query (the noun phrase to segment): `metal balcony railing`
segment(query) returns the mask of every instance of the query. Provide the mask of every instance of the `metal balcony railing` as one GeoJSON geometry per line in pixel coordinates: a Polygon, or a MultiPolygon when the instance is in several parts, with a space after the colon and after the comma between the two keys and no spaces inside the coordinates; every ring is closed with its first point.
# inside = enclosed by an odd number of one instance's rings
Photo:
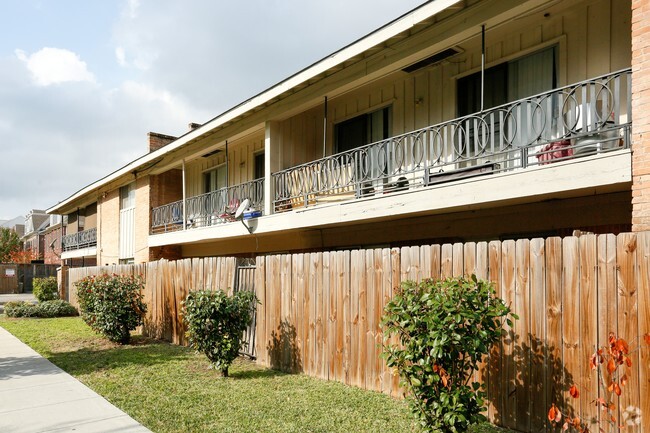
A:
{"type": "Polygon", "coordinates": [[[84,230],[74,233],[62,236],[62,250],[65,252],[77,250],[86,248],[97,247],[97,228],[92,228],[90,229],[84,230]]]}
{"type": "Polygon", "coordinates": [[[626,69],[546,92],[484,111],[420,129],[274,173],[274,210],[279,213],[297,207],[317,205],[326,202],[346,200],[430,185],[466,177],[525,168],[628,147],[631,122],[631,69],[626,69]]]}
{"type": "MultiPolygon", "coordinates": [[[[216,225],[234,221],[234,213],[244,199],[250,199],[250,207],[263,212],[264,200],[264,178],[229,187],[186,199],[186,228],[204,227],[216,225]]],[[[183,201],[179,200],[153,209],[151,214],[152,224],[151,233],[159,233],[183,229],[183,201]]]]}

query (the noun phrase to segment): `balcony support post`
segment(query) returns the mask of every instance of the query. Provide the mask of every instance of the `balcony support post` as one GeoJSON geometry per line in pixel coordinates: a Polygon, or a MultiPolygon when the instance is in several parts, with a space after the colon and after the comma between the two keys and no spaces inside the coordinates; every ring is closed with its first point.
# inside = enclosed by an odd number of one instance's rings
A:
{"type": "Polygon", "coordinates": [[[272,174],[280,170],[281,153],[280,140],[281,131],[279,122],[274,121],[270,121],[265,123],[265,158],[264,203],[264,213],[267,215],[274,213],[275,189],[273,183],[273,178],[272,174]]]}
{"type": "Polygon", "coordinates": [[[182,189],[183,211],[183,216],[182,214],[183,220],[183,230],[186,230],[187,226],[187,222],[186,195],[186,178],[185,159],[183,159],[182,162],[182,189]]]}

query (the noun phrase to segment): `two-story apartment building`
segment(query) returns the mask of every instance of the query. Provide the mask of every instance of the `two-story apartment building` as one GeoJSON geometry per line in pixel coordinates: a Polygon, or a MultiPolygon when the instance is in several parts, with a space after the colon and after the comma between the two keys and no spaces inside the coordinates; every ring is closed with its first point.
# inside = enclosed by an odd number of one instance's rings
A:
{"type": "Polygon", "coordinates": [[[155,259],[223,255],[249,256],[277,252],[545,236],[570,234],[575,230],[605,233],[647,228],[643,210],[643,137],[637,133],[636,115],[644,116],[643,107],[645,27],[636,30],[640,5],[629,0],[434,0],[425,4],[201,125],[190,124],[190,130],[177,138],[150,133],[150,153],[82,189],[48,210],[68,217],[62,256],[104,263],[141,262],[155,259]],[[247,199],[248,207],[238,221],[236,211],[247,199]]]}
{"type": "Polygon", "coordinates": [[[33,209],[29,211],[25,218],[25,232],[21,239],[24,250],[31,252],[32,259],[38,261],[44,260],[45,250],[45,241],[44,232],[49,227],[50,217],[42,210],[33,209]]]}

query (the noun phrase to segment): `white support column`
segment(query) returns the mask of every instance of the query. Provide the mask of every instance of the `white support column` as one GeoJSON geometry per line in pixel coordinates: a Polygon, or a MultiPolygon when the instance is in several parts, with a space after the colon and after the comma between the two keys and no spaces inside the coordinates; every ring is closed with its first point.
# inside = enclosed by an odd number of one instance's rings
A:
{"type": "Polygon", "coordinates": [[[272,173],[279,171],[281,167],[280,162],[281,158],[280,135],[280,122],[270,121],[265,124],[265,170],[264,193],[264,214],[269,215],[273,213],[274,189],[272,173]]]}
{"type": "Polygon", "coordinates": [[[186,178],[185,161],[183,158],[182,163],[182,189],[183,211],[183,230],[187,230],[186,197],[186,178]]]}

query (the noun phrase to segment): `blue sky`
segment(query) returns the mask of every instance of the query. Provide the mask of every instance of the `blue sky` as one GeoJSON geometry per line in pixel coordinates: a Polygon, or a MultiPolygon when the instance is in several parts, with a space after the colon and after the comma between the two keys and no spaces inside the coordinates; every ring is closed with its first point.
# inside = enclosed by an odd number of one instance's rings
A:
{"type": "Polygon", "coordinates": [[[204,122],[419,5],[424,0],[330,0],[326,2],[307,0],[250,0],[246,2],[228,2],[209,0],[56,0],[0,0],[0,220],[24,215],[31,209],[45,209],[146,152],[148,131],[180,136],[191,122],[204,122]]]}

